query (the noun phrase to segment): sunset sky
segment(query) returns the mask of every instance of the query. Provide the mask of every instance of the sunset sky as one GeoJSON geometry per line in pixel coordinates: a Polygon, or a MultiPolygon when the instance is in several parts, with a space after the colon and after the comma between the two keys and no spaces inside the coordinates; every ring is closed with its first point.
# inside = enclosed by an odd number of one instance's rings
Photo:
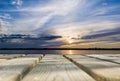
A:
{"type": "Polygon", "coordinates": [[[58,47],[85,48],[92,48],[96,47],[103,48],[120,48],[120,0],[0,0],[0,34],[5,34],[9,35],[12,34],[20,34],[29,35],[41,38],[38,40],[33,39],[28,40],[24,39],[12,39],[9,41],[4,42],[0,42],[0,47],[58,47]]]}

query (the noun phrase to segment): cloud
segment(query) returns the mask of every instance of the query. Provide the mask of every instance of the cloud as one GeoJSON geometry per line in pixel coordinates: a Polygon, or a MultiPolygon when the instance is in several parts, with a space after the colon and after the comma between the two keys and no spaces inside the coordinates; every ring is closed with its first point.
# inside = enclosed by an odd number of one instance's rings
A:
{"type": "Polygon", "coordinates": [[[108,30],[102,30],[105,32],[100,31],[99,33],[99,30],[97,34],[95,34],[89,35],[81,37],[83,38],[81,39],[95,39],[103,37],[105,37],[113,35],[120,35],[120,28],[119,27],[114,29],[108,30]],[[101,32],[103,33],[100,33],[101,32]]]}
{"type": "Polygon", "coordinates": [[[24,1],[20,0],[12,0],[12,4],[15,5],[22,5],[22,2],[24,1]]]}
{"type": "Polygon", "coordinates": [[[42,47],[47,47],[45,46],[50,47],[52,46],[55,47],[63,45],[63,43],[58,41],[57,40],[57,39],[61,39],[63,37],[61,36],[56,36],[52,35],[44,36],[37,36],[31,35],[33,36],[28,35],[30,36],[24,35],[19,35],[21,34],[17,35],[9,35],[4,37],[3,35],[2,38],[0,36],[0,47],[7,48],[5,47],[9,48],[12,44],[13,49],[15,47],[37,47],[35,48],[39,47],[37,48],[42,47]],[[19,37],[22,36],[24,37],[19,37]]]}
{"type": "Polygon", "coordinates": [[[0,34],[9,34],[10,33],[8,29],[10,28],[8,28],[10,25],[10,23],[1,19],[0,20],[0,34]]]}
{"type": "MultiPolygon", "coordinates": [[[[41,28],[48,22],[50,22],[50,20],[57,16],[58,17],[63,17],[67,15],[73,11],[81,0],[66,0],[58,1],[54,0],[50,3],[46,3],[46,5],[45,6],[37,5],[33,7],[34,6],[30,6],[25,8],[17,9],[16,11],[21,13],[22,11],[22,14],[27,14],[22,17],[24,18],[16,19],[14,22],[13,26],[12,31],[16,33],[17,32],[22,32],[22,33],[26,31],[27,34],[29,32],[34,33],[33,31],[37,30],[41,28]],[[29,16],[26,16],[27,15],[29,16]]],[[[14,10],[13,11],[14,13],[14,10]]]]}
{"type": "Polygon", "coordinates": [[[21,5],[22,7],[23,1],[21,0],[12,0],[11,4],[16,6],[18,9],[21,5]]]}
{"type": "MultiPolygon", "coordinates": [[[[84,22],[79,22],[73,23],[75,22],[71,23],[63,24],[54,26],[50,28],[53,34],[64,36],[71,36],[69,37],[74,38],[78,36],[79,34],[80,37],[91,34],[94,34],[98,31],[107,30],[111,29],[111,30],[115,28],[115,27],[119,27],[120,26],[119,22],[109,21],[98,21],[100,20],[96,21],[91,21],[93,20],[84,22]]],[[[49,30],[47,30],[47,29],[43,31],[45,32],[49,30]]]]}
{"type": "Polygon", "coordinates": [[[11,16],[8,14],[2,14],[1,16],[0,14],[0,19],[11,19],[11,16]]]}
{"type": "Polygon", "coordinates": [[[52,14],[47,15],[49,16],[38,17],[40,16],[33,16],[33,18],[25,18],[18,20],[14,21],[13,27],[12,30],[14,33],[18,32],[18,33],[22,32],[20,33],[29,33],[34,30],[36,30],[46,23],[47,21],[51,19],[52,15],[52,14]]]}
{"type": "MultiPolygon", "coordinates": [[[[84,28],[84,27],[88,29],[92,28],[92,23],[94,28],[95,28],[95,24],[96,24],[96,27],[100,25],[98,24],[95,23],[101,22],[101,23],[106,22],[109,18],[109,22],[111,17],[111,20],[118,18],[118,16],[110,17],[103,16],[99,17],[98,15],[102,14],[100,13],[104,14],[109,13],[107,12],[113,10],[117,7],[109,7],[109,6],[105,8],[100,6],[101,7],[94,7],[94,6],[100,2],[100,0],[95,1],[93,0],[92,1],[88,3],[88,0],[62,0],[56,1],[57,0],[52,0],[47,3],[47,2],[43,4],[29,5],[25,7],[20,8],[20,9],[12,10],[10,11],[14,13],[15,12],[19,13],[21,14],[17,14],[21,16],[21,18],[15,18],[12,24],[12,28],[10,30],[14,33],[34,33],[38,34],[42,31],[46,30],[51,31],[55,30],[50,30],[55,27],[59,28],[58,29],[65,25],[68,26],[65,28],[67,29],[71,28],[74,29],[76,28],[77,31],[78,28],[78,30],[82,28],[83,30],[84,28]],[[82,23],[85,25],[76,25],[76,23],[82,23]],[[66,24],[71,23],[74,25],[72,26],[72,24],[69,28],[69,25],[66,24]],[[102,11],[100,10],[104,10],[105,12],[102,11]],[[73,27],[75,26],[77,27],[75,27],[75,28],[73,27]],[[95,8],[94,10],[93,7],[95,8]],[[85,23],[88,22],[90,23],[85,23]],[[83,28],[81,27],[84,26],[83,28]]],[[[19,4],[21,0],[13,0],[14,5],[17,1],[19,4]]],[[[105,26],[102,27],[102,26],[98,28],[100,29],[106,26],[105,24],[105,26]]],[[[102,6],[102,3],[101,4],[102,6]]]]}
{"type": "Polygon", "coordinates": [[[116,12],[113,10],[119,8],[119,6],[112,6],[110,7],[104,7],[106,8],[103,7],[99,9],[97,9],[94,11],[94,15],[99,16],[106,16],[107,14],[112,15],[117,15],[111,11],[113,11],[116,12]]]}
{"type": "MultiPolygon", "coordinates": [[[[2,13],[6,12],[8,14],[6,15],[1,15],[0,17],[2,24],[1,31],[0,33],[11,32],[14,34],[18,33],[21,34],[32,34],[45,35],[62,36],[61,40],[62,39],[66,39],[61,41],[62,43],[67,39],[73,38],[73,40],[80,40],[77,42],[82,43],[102,41],[115,41],[111,39],[115,37],[116,41],[120,39],[116,36],[119,31],[115,28],[120,27],[120,22],[119,24],[120,18],[119,9],[119,5],[115,3],[111,3],[111,1],[91,0],[92,1],[86,0],[35,0],[37,1],[31,0],[12,0],[10,8],[2,9],[0,9],[1,14],[2,13]],[[16,7],[20,7],[18,8],[16,10],[16,7]],[[78,37],[79,35],[79,39],[78,37]]],[[[42,42],[47,46],[51,45],[46,41],[51,41],[53,38],[53,40],[58,38],[50,37],[44,37],[39,39],[45,39],[45,42],[42,40],[40,44],[42,44],[42,42]]],[[[40,42],[36,40],[38,44],[40,42]]],[[[60,43],[59,41],[59,45],[61,45],[60,43]]],[[[12,41],[15,42],[15,41],[16,40],[12,41]]]]}
{"type": "Polygon", "coordinates": [[[60,38],[62,38],[62,36],[54,36],[50,35],[52,36],[46,36],[40,37],[40,39],[45,40],[54,40],[60,38]]]}
{"type": "Polygon", "coordinates": [[[52,35],[44,36],[32,35],[28,35],[16,34],[6,35],[2,34],[4,35],[0,35],[0,39],[5,41],[0,41],[2,42],[16,42],[20,43],[20,41],[25,42],[29,40],[42,40],[46,41],[50,40],[48,41],[53,40],[54,40],[62,38],[62,36],[56,36],[52,35]]]}
{"type": "Polygon", "coordinates": [[[62,0],[56,1],[57,0],[52,0],[52,1],[48,3],[46,1],[46,4],[41,6],[42,5],[35,5],[34,7],[30,6],[27,6],[29,7],[19,9],[18,11],[27,12],[39,12],[46,13],[50,12],[54,14],[65,15],[66,14],[77,6],[80,1],[81,3],[81,0],[64,0],[60,1],[62,0]]]}
{"type": "Polygon", "coordinates": [[[9,29],[11,25],[9,21],[6,21],[12,19],[11,15],[4,13],[6,14],[0,14],[0,34],[9,34],[10,33],[9,29]]]}

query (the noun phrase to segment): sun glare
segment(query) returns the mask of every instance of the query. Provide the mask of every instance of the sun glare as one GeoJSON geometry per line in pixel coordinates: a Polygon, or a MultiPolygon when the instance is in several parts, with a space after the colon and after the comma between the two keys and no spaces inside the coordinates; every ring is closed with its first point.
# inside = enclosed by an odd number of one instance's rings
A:
{"type": "Polygon", "coordinates": [[[72,50],[69,50],[69,53],[70,55],[73,54],[72,50]]]}
{"type": "Polygon", "coordinates": [[[69,44],[72,44],[74,42],[71,40],[69,40],[69,44]]]}

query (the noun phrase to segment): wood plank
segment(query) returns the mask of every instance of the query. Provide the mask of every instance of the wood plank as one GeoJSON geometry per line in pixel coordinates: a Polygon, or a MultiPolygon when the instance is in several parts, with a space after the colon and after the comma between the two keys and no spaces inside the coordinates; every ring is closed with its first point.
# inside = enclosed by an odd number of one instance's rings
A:
{"type": "Polygon", "coordinates": [[[25,54],[25,56],[32,57],[43,57],[43,54],[25,54]]]}
{"type": "Polygon", "coordinates": [[[74,56],[66,55],[66,57],[70,58],[70,60],[74,62],[76,64],[81,68],[86,71],[86,72],[92,76],[98,81],[120,81],[120,65],[118,64],[113,63],[105,61],[99,60],[94,58],[90,58],[85,56],[78,55],[74,56]]]}
{"type": "Polygon", "coordinates": [[[29,74],[25,77],[24,77],[22,81],[96,81],[92,78],[86,73],[84,71],[80,69],[75,65],[63,57],[61,56],[63,55],[56,55],[52,56],[54,55],[49,56],[51,55],[46,55],[35,68],[34,67],[30,73],[29,71],[29,74]],[[46,59],[50,58],[49,59],[49,60],[46,59]],[[54,63],[53,61],[54,59],[54,63]],[[61,61],[62,60],[64,61],[61,61]]]}
{"type": "Polygon", "coordinates": [[[1,56],[0,54],[0,59],[11,59],[21,57],[25,54],[2,54],[1,56]]]}
{"type": "Polygon", "coordinates": [[[65,61],[69,61],[62,56],[60,55],[46,55],[45,58],[41,59],[43,60],[41,61],[50,62],[48,61],[53,62],[65,61]]]}
{"type": "Polygon", "coordinates": [[[35,57],[33,58],[38,58],[38,63],[43,57],[43,55],[41,54],[27,54],[24,56],[21,57],[24,58],[30,58],[35,57]]]}
{"type": "Polygon", "coordinates": [[[54,59],[54,58],[63,58],[64,59],[64,57],[62,57],[61,55],[55,55],[55,54],[47,54],[45,55],[45,58],[51,58],[51,59],[54,59]],[[51,57],[52,57],[52,58],[51,57]]]}
{"type": "Polygon", "coordinates": [[[5,59],[0,59],[0,63],[3,62],[8,61],[5,59]]]}
{"type": "Polygon", "coordinates": [[[104,54],[105,56],[114,57],[120,57],[120,54],[104,54]]]}
{"type": "Polygon", "coordinates": [[[37,64],[38,60],[38,58],[33,58],[35,57],[31,58],[18,58],[10,60],[9,61],[0,63],[0,81],[19,81],[24,75],[26,73],[34,66],[37,64]]]}
{"type": "Polygon", "coordinates": [[[87,56],[99,59],[111,62],[115,63],[120,64],[120,57],[112,57],[104,55],[87,55],[87,56]]]}

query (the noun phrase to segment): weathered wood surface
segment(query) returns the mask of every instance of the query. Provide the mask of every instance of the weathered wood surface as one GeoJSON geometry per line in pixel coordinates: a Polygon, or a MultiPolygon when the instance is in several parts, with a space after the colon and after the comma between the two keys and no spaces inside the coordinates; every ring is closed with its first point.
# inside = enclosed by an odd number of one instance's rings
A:
{"type": "Polygon", "coordinates": [[[11,59],[21,57],[25,54],[0,54],[0,59],[11,59]]]}
{"type": "Polygon", "coordinates": [[[0,59],[0,62],[4,62],[8,60],[5,59],[0,59]]]}
{"type": "Polygon", "coordinates": [[[104,56],[115,57],[119,57],[120,59],[120,54],[103,54],[104,56]]]}
{"type": "Polygon", "coordinates": [[[27,77],[24,77],[22,81],[96,81],[92,78],[86,73],[75,65],[60,55],[46,55],[35,68],[33,68],[31,72],[28,72],[30,73],[25,76],[27,77]]]}
{"type": "Polygon", "coordinates": [[[24,58],[38,58],[38,61],[37,59],[38,63],[43,57],[43,55],[41,54],[27,54],[21,57],[24,58]]]}
{"type": "Polygon", "coordinates": [[[45,55],[45,57],[41,54],[21,54],[9,55],[5,54],[7,55],[0,55],[0,81],[120,81],[120,54],[106,54],[98,55],[94,54],[88,55],[64,55],[69,59],[67,59],[61,55],[53,55],[55,54],[45,55]],[[32,68],[34,69],[31,69],[32,68]],[[23,77],[24,76],[26,77],[23,77]]]}
{"type": "Polygon", "coordinates": [[[91,57],[103,60],[111,62],[120,64],[120,57],[112,57],[104,55],[88,55],[86,56],[91,57]]]}
{"type": "Polygon", "coordinates": [[[39,59],[38,58],[38,57],[33,58],[35,57],[31,58],[33,57],[30,58],[24,58],[20,57],[22,58],[18,58],[10,60],[9,61],[0,63],[0,81],[19,81],[26,73],[27,72],[34,66],[36,65],[39,59]]]}
{"type": "Polygon", "coordinates": [[[68,59],[72,61],[77,65],[84,70],[89,74],[94,77],[97,81],[120,81],[120,65],[118,64],[113,63],[105,61],[99,60],[100,59],[90,58],[85,56],[77,55],[67,55],[65,56],[69,58],[68,59]]]}
{"type": "Polygon", "coordinates": [[[60,55],[46,55],[45,58],[42,59],[42,63],[43,61],[48,62],[58,62],[65,61],[69,61],[62,56],[60,55]]]}
{"type": "Polygon", "coordinates": [[[43,57],[43,54],[25,54],[25,56],[30,57],[43,57]]]}

